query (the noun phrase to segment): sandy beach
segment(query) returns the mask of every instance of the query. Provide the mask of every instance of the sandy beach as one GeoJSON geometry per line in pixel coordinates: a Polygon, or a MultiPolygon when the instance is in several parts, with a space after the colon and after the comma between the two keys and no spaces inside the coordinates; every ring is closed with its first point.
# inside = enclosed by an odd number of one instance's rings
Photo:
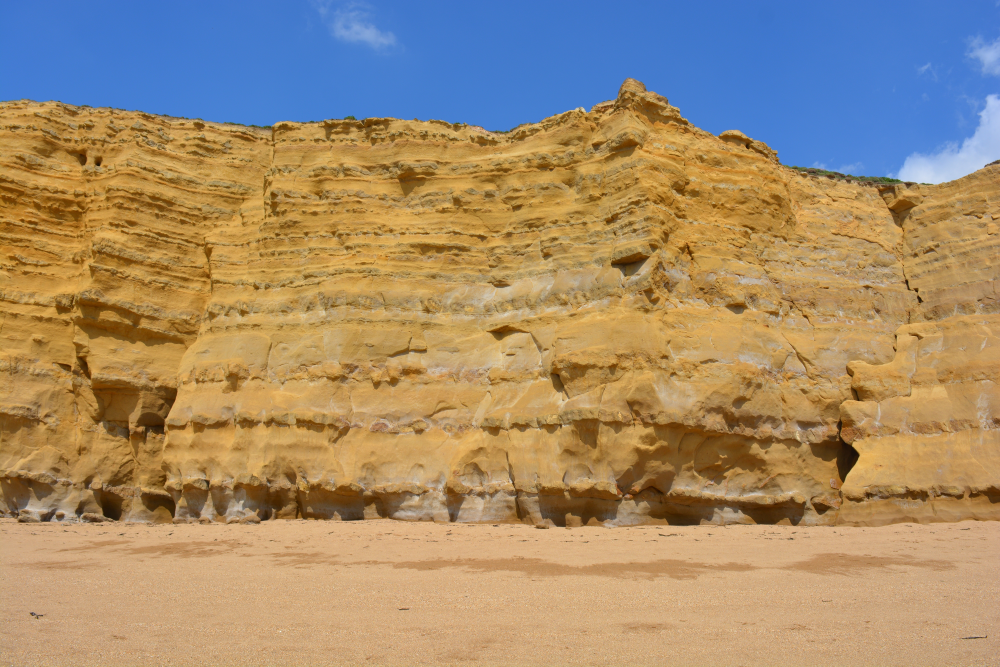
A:
{"type": "Polygon", "coordinates": [[[355,522],[274,521],[256,525],[21,524],[6,519],[0,522],[0,657],[3,665],[411,665],[415,664],[550,665],[628,664],[685,665],[996,665],[1000,642],[1000,523],[902,524],[879,528],[808,528],[777,526],[587,528],[539,530],[525,525],[463,525],[377,521],[355,522]]]}

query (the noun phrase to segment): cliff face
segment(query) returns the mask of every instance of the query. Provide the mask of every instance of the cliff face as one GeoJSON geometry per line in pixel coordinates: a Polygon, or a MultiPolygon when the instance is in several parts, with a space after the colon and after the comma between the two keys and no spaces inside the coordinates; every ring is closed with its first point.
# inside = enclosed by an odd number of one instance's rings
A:
{"type": "Polygon", "coordinates": [[[372,518],[553,523],[730,522],[858,523],[1000,517],[1000,307],[998,303],[1000,166],[942,186],[883,187],[808,177],[781,166],[770,148],[735,131],[717,137],[690,125],[667,100],[628,79],[615,100],[495,134],[465,125],[385,119],[289,123],[258,129],[110,110],[24,102],[0,103],[0,347],[0,510],[28,521],[101,516],[141,521],[252,521],[271,518],[372,518]]]}

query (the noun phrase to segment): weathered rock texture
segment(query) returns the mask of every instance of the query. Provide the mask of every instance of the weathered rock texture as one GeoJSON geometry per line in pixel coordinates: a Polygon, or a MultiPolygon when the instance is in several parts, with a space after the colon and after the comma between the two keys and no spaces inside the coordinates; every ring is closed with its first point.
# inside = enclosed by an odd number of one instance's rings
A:
{"type": "Polygon", "coordinates": [[[648,521],[836,523],[1000,517],[1000,261],[1000,165],[946,185],[881,187],[808,177],[780,165],[774,150],[733,130],[716,137],[691,125],[667,100],[629,79],[614,100],[497,134],[461,124],[380,119],[287,123],[261,129],[111,110],[22,102],[0,103],[0,342],[0,479],[4,513],[26,520],[251,521],[272,518],[366,518],[628,524],[648,521]]]}

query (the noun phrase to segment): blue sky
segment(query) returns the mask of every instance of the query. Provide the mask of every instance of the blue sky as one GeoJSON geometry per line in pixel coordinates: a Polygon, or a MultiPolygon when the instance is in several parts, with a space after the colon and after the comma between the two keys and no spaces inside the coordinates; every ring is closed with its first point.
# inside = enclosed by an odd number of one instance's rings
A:
{"type": "Polygon", "coordinates": [[[261,125],[283,120],[315,120],[353,115],[449,120],[501,129],[614,97],[623,78],[632,76],[666,97],[693,123],[714,133],[735,128],[774,147],[785,164],[817,166],[864,175],[898,175],[931,183],[958,177],[1000,157],[1000,2],[715,2],[420,2],[307,0],[218,2],[21,2],[7,0],[0,5],[0,99],[50,100],[261,125]]]}

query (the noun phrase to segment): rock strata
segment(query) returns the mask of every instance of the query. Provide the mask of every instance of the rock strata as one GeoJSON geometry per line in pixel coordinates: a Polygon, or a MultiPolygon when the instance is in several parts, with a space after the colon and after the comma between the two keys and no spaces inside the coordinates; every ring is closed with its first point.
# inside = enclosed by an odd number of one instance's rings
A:
{"type": "Polygon", "coordinates": [[[630,78],[613,100],[499,133],[459,124],[378,118],[278,124],[265,129],[50,103],[0,103],[0,483],[3,513],[24,520],[255,522],[275,518],[526,521],[541,525],[767,522],[819,524],[1000,518],[1000,233],[1000,165],[940,186],[879,186],[811,178],[781,165],[774,150],[734,129],[716,136],[692,126],[667,100],[630,78]]]}

